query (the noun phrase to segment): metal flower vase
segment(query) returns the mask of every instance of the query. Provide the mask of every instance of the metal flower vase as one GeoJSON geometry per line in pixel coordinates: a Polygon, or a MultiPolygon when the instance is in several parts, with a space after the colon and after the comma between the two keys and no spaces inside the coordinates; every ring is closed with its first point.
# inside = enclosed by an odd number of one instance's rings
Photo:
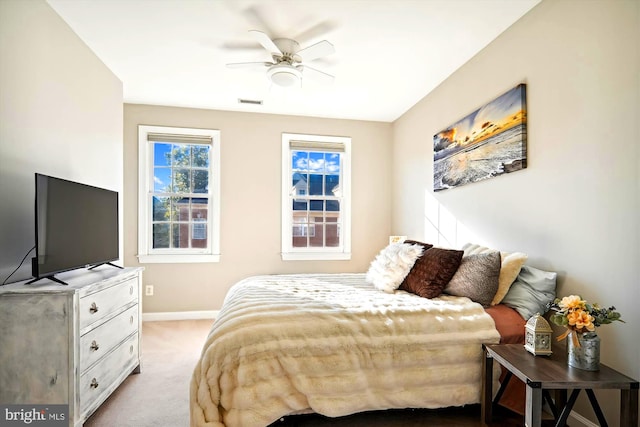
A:
{"type": "Polygon", "coordinates": [[[567,340],[568,361],[568,365],[580,369],[590,371],[599,371],[600,355],[600,338],[594,331],[582,334],[577,334],[577,339],[579,346],[574,342],[574,337],[569,336],[567,340]]]}

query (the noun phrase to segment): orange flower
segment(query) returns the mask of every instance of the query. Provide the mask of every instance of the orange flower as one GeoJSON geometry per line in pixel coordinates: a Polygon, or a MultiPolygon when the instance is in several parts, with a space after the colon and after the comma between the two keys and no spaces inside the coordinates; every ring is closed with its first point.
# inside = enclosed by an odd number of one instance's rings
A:
{"type": "Polygon", "coordinates": [[[579,347],[578,334],[595,331],[596,327],[616,321],[624,322],[614,306],[607,308],[601,308],[597,303],[589,304],[578,295],[571,295],[561,298],[557,298],[547,307],[556,311],[551,316],[551,321],[556,324],[567,328],[566,331],[557,338],[558,341],[565,339],[570,334],[575,345],[579,347]]]}
{"type": "Polygon", "coordinates": [[[589,331],[595,331],[595,325],[593,324],[594,318],[593,316],[586,312],[581,310],[571,311],[572,312],[567,313],[567,320],[570,326],[571,326],[578,331],[581,331],[582,329],[586,329],[589,331]]]}
{"type": "Polygon", "coordinates": [[[571,295],[566,297],[563,297],[559,304],[561,308],[570,310],[577,309],[581,309],[585,307],[586,301],[582,300],[579,295],[571,295]]]}

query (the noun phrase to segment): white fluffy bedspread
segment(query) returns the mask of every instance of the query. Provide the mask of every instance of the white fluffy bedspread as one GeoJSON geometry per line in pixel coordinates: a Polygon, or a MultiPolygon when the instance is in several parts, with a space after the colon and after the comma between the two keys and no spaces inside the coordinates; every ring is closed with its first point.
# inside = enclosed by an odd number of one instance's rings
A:
{"type": "Polygon", "coordinates": [[[496,343],[500,341],[493,320],[480,305],[464,297],[443,296],[433,299],[426,299],[401,291],[388,295],[366,283],[364,274],[254,276],[241,281],[231,288],[209,334],[192,378],[190,390],[191,426],[265,427],[286,414],[307,410],[333,417],[364,411],[397,408],[432,408],[464,405],[480,402],[482,352],[481,343],[496,343]]]}

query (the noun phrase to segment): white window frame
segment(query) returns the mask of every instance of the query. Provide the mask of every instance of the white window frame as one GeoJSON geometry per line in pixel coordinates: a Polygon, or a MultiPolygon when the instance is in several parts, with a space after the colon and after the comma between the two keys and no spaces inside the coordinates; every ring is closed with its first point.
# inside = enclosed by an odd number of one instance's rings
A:
{"type": "Polygon", "coordinates": [[[140,125],[138,125],[139,158],[138,201],[138,258],[140,263],[195,263],[220,262],[220,155],[221,147],[219,130],[140,125]],[[152,248],[152,204],[151,193],[153,189],[154,168],[152,143],[147,140],[150,133],[201,136],[210,137],[212,142],[210,152],[210,182],[208,196],[209,197],[207,227],[209,247],[205,249],[193,248],[182,248],[156,249],[152,248]]]}
{"type": "Polygon", "coordinates": [[[281,214],[281,255],[283,260],[351,260],[351,137],[345,137],[314,135],[304,134],[282,133],[282,188],[281,197],[282,201],[281,214]],[[315,143],[339,144],[343,146],[340,184],[342,193],[342,199],[340,207],[341,223],[339,227],[340,245],[336,247],[307,247],[301,248],[293,247],[292,240],[293,229],[292,216],[291,187],[292,168],[291,163],[291,141],[315,143]]]}

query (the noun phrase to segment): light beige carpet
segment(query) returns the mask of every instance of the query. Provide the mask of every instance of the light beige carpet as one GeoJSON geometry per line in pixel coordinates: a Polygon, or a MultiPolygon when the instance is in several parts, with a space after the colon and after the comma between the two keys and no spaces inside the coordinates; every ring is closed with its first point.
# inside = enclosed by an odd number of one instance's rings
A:
{"type": "Polygon", "coordinates": [[[213,320],[186,320],[176,321],[144,322],[142,329],[142,370],[140,374],[130,375],[123,383],[87,421],[83,427],[189,427],[189,385],[192,373],[213,320]]]}

